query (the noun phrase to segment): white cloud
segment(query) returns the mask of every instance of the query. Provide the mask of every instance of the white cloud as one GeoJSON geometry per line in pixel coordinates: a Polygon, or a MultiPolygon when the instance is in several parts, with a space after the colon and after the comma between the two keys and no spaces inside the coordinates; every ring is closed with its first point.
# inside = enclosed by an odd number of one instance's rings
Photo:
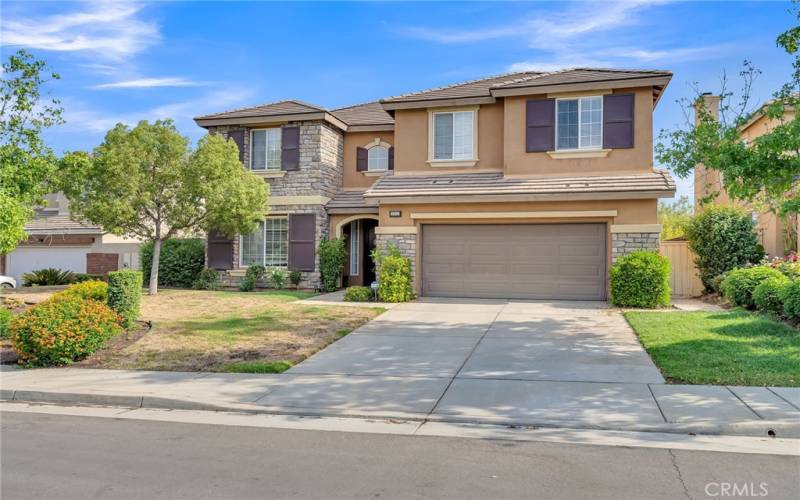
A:
{"type": "Polygon", "coordinates": [[[718,56],[734,47],[728,44],[717,45],[702,47],[691,47],[664,49],[657,50],[639,49],[627,48],[629,49],[617,49],[616,52],[621,56],[643,62],[655,62],[660,61],[681,62],[708,59],[718,56]]]}
{"type": "Polygon", "coordinates": [[[173,87],[185,87],[202,85],[199,83],[179,77],[163,77],[161,78],[141,78],[102,84],[93,86],[94,89],[117,89],[140,88],[173,87]]]}
{"type": "Polygon", "coordinates": [[[98,58],[109,60],[122,60],[147,48],[160,40],[160,32],[155,22],[143,20],[139,16],[142,9],[142,5],[118,3],[96,2],[83,4],[83,10],[44,17],[21,18],[5,15],[0,26],[4,46],[19,46],[49,51],[86,53],[98,58]]]}

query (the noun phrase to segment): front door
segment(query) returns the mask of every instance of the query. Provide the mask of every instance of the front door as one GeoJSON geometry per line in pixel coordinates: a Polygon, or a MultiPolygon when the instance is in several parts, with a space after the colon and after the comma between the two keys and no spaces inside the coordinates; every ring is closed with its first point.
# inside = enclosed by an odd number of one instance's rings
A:
{"type": "Polygon", "coordinates": [[[363,286],[369,286],[375,279],[375,266],[372,257],[372,252],[375,247],[375,231],[376,221],[368,219],[363,221],[363,230],[364,234],[363,241],[364,248],[363,249],[363,270],[364,275],[363,286]]]}

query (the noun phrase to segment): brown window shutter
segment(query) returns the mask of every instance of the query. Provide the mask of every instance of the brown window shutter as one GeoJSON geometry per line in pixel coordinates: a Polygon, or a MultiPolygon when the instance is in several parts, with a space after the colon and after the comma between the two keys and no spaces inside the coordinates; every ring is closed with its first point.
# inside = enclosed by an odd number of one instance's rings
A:
{"type": "Polygon", "coordinates": [[[235,142],[239,150],[239,161],[244,163],[244,142],[246,130],[242,129],[234,129],[227,132],[227,137],[235,142]]]}
{"type": "Polygon", "coordinates": [[[551,151],[555,149],[555,99],[531,99],[526,101],[526,152],[538,152],[551,151]]]}
{"type": "Polygon", "coordinates": [[[388,150],[388,169],[393,171],[394,167],[394,147],[390,147],[388,150]]]}
{"type": "Polygon", "coordinates": [[[281,143],[281,169],[285,171],[295,171],[299,170],[299,153],[300,131],[299,126],[294,125],[282,126],[281,143]]]}
{"type": "Polygon", "coordinates": [[[365,148],[357,147],[356,162],[356,170],[360,172],[368,170],[368,150],[365,148]]]}
{"type": "Polygon", "coordinates": [[[629,94],[609,94],[604,96],[603,103],[603,148],[607,149],[622,148],[634,148],[634,111],[635,95],[631,93],[629,94]]]}
{"type": "Polygon", "coordinates": [[[288,242],[288,270],[309,271],[315,271],[315,247],[316,225],[314,214],[289,214],[288,242]]]}
{"type": "Polygon", "coordinates": [[[225,234],[214,231],[209,231],[207,241],[207,267],[212,269],[223,270],[228,270],[233,268],[233,251],[234,241],[225,234]]]}

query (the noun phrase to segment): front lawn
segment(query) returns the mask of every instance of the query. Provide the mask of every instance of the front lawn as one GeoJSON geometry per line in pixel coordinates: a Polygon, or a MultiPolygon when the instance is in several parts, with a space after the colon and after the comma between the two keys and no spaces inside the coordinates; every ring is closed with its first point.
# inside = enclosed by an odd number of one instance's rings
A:
{"type": "Polygon", "coordinates": [[[124,334],[110,343],[109,347],[80,362],[76,366],[103,368],[189,371],[215,371],[261,373],[274,373],[283,371],[378,315],[382,309],[322,306],[297,304],[297,300],[314,295],[306,292],[279,291],[239,293],[180,290],[161,290],[157,296],[143,296],[140,319],[152,322],[152,330],[124,334]]]}
{"type": "Polygon", "coordinates": [[[665,378],[675,383],[765,386],[800,386],[800,331],[762,316],[741,310],[718,312],[626,312],[625,316],[665,378]]]}

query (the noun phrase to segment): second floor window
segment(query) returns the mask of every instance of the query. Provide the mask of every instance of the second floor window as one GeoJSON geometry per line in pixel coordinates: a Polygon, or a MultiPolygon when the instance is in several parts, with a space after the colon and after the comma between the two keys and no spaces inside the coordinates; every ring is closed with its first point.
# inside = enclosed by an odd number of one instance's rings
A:
{"type": "Polygon", "coordinates": [[[281,170],[281,128],[270,128],[268,129],[257,129],[251,131],[251,145],[250,166],[251,170],[281,170]]]}
{"type": "Polygon", "coordinates": [[[451,112],[433,113],[433,160],[469,160],[474,158],[473,148],[474,138],[474,111],[461,111],[457,112],[451,112]]]}
{"type": "Polygon", "coordinates": [[[389,156],[387,147],[382,146],[374,146],[368,149],[368,171],[384,171],[388,169],[388,160],[389,156]]]}
{"type": "Polygon", "coordinates": [[[599,96],[557,100],[556,117],[556,146],[558,150],[581,149],[598,149],[602,147],[602,110],[603,98],[599,96]]]}

